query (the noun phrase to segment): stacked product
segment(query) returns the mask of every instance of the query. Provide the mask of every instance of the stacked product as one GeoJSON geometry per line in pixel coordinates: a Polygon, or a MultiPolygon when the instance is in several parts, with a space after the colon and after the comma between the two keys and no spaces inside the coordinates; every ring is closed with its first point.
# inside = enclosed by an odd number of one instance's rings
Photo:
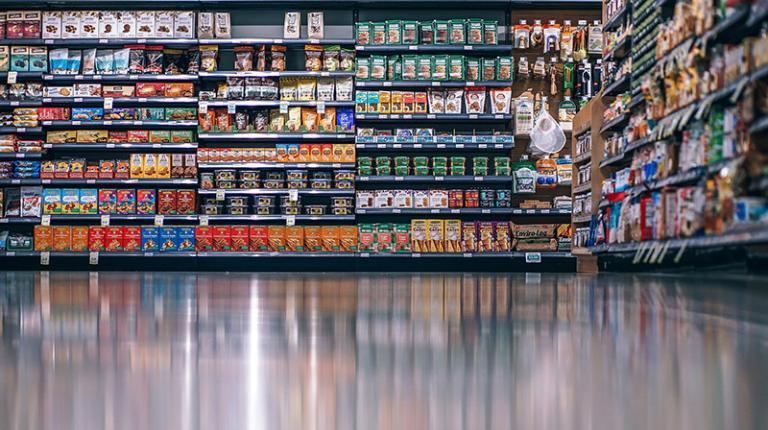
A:
{"type": "Polygon", "coordinates": [[[199,226],[195,228],[196,250],[200,252],[212,251],[217,252],[356,252],[358,247],[358,226],[308,226],[252,225],[250,226],[199,226]]]}
{"type": "Polygon", "coordinates": [[[39,225],[34,227],[34,251],[98,252],[191,252],[195,250],[195,228],[186,226],[105,226],[45,226],[39,225]]]}

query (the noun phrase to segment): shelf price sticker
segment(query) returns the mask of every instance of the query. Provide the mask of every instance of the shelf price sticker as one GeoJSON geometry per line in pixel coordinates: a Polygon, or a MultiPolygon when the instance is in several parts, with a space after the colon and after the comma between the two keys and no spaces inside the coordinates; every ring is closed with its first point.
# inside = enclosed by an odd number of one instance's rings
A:
{"type": "Polygon", "coordinates": [[[216,191],[216,195],[215,197],[217,201],[221,201],[225,200],[225,190],[223,189],[217,189],[216,191]]]}
{"type": "Polygon", "coordinates": [[[471,253],[463,253],[463,257],[465,258],[469,258],[473,257],[473,254],[471,253]]]}
{"type": "Polygon", "coordinates": [[[18,75],[18,72],[14,71],[9,71],[7,75],[7,83],[10,84],[16,84],[18,75]]]}
{"type": "Polygon", "coordinates": [[[110,225],[110,216],[108,215],[101,215],[100,219],[100,223],[102,227],[106,227],[110,225]]]}
{"type": "Polygon", "coordinates": [[[298,201],[299,194],[297,189],[290,189],[288,193],[290,202],[291,201],[294,202],[298,201]]]}
{"type": "Polygon", "coordinates": [[[528,263],[541,263],[542,260],[541,253],[537,252],[529,252],[525,253],[525,262],[528,263]]]}
{"type": "Polygon", "coordinates": [[[208,112],[208,102],[206,101],[200,101],[198,105],[198,107],[199,113],[204,114],[208,112]]]}
{"type": "Polygon", "coordinates": [[[50,262],[50,252],[46,251],[44,251],[40,253],[40,264],[44,266],[48,266],[50,262]]]}
{"type": "Polygon", "coordinates": [[[228,102],[227,104],[227,108],[228,114],[235,114],[236,112],[237,105],[233,102],[228,102]]]}
{"type": "Polygon", "coordinates": [[[160,227],[162,227],[164,223],[164,215],[155,215],[154,220],[154,225],[160,227]]]}
{"type": "Polygon", "coordinates": [[[318,101],[316,105],[316,109],[318,114],[324,114],[326,110],[326,105],[325,101],[318,101]]]}
{"type": "Polygon", "coordinates": [[[202,226],[208,226],[209,224],[209,216],[207,215],[200,215],[199,218],[199,225],[202,226]]]}
{"type": "Polygon", "coordinates": [[[90,252],[89,255],[89,264],[92,265],[98,265],[99,257],[99,252],[90,252]]]}
{"type": "Polygon", "coordinates": [[[289,226],[295,226],[296,220],[296,216],[294,215],[290,215],[286,216],[286,225],[289,226]]]}
{"type": "Polygon", "coordinates": [[[47,215],[42,215],[41,220],[41,225],[44,226],[50,226],[51,222],[51,215],[45,214],[47,215]]]}
{"type": "Polygon", "coordinates": [[[281,101],[279,104],[279,112],[282,114],[287,114],[289,105],[287,101],[281,101]]]}
{"type": "Polygon", "coordinates": [[[108,109],[112,109],[114,100],[112,97],[107,97],[103,99],[104,101],[104,106],[103,106],[105,110],[108,109]]]}

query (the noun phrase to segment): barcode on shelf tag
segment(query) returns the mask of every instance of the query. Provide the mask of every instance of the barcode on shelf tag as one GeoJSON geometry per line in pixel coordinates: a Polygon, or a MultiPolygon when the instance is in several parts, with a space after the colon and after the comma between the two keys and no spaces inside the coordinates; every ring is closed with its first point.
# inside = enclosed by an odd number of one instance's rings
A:
{"type": "Polygon", "coordinates": [[[427,119],[434,119],[436,118],[435,114],[427,114],[427,119]]]}
{"type": "Polygon", "coordinates": [[[99,253],[97,252],[90,252],[89,255],[89,264],[92,265],[98,265],[99,255],[99,253]]]}
{"type": "Polygon", "coordinates": [[[235,114],[236,112],[237,105],[233,102],[228,102],[227,105],[227,110],[228,114],[235,114]]]}
{"type": "Polygon", "coordinates": [[[325,110],[326,106],[325,101],[318,101],[316,106],[317,108],[317,113],[320,114],[324,114],[326,109],[325,110]]]}
{"type": "Polygon", "coordinates": [[[288,194],[289,196],[289,200],[294,202],[298,201],[299,194],[297,189],[290,189],[288,194]]]}
{"type": "Polygon", "coordinates": [[[42,215],[41,220],[41,225],[44,226],[50,226],[51,220],[51,216],[47,214],[46,215],[42,215]]]}
{"type": "Polygon", "coordinates": [[[204,114],[208,112],[208,102],[204,101],[200,101],[198,105],[199,113],[200,113],[204,114]]]}
{"type": "MultiPolygon", "coordinates": [[[[400,115],[398,114],[393,114],[389,115],[389,118],[394,119],[399,119],[400,117],[400,115]]],[[[388,118],[387,117],[387,115],[381,115],[380,117],[384,119],[388,118]]]]}
{"type": "Polygon", "coordinates": [[[217,189],[216,192],[216,199],[217,201],[221,201],[225,200],[225,190],[223,189],[217,189]]]}
{"type": "Polygon", "coordinates": [[[207,215],[200,215],[199,218],[199,225],[202,226],[208,226],[209,224],[209,216],[207,215]]]}
{"type": "Polygon", "coordinates": [[[50,262],[50,252],[46,251],[44,251],[40,253],[40,264],[44,266],[48,266],[50,262]]]}
{"type": "Polygon", "coordinates": [[[535,214],[536,212],[536,210],[534,209],[527,209],[525,212],[528,214],[535,214]]]}
{"type": "Polygon", "coordinates": [[[494,117],[496,119],[503,119],[504,117],[504,115],[502,114],[495,114],[494,117]]]}
{"type": "Polygon", "coordinates": [[[430,213],[436,214],[440,213],[440,210],[438,209],[432,209],[431,208],[430,213]]]}
{"type": "Polygon", "coordinates": [[[550,210],[548,209],[542,209],[541,208],[540,213],[545,214],[549,214],[550,212],[550,210]]]}
{"type": "Polygon", "coordinates": [[[527,252],[525,255],[525,262],[528,263],[541,263],[541,253],[535,252],[527,252]]]}
{"type": "Polygon", "coordinates": [[[7,83],[10,84],[15,84],[17,81],[18,72],[14,71],[9,71],[7,75],[7,83]]]}
{"type": "Polygon", "coordinates": [[[286,225],[289,226],[294,226],[296,222],[296,216],[294,215],[290,215],[286,216],[286,225]]]}
{"type": "Polygon", "coordinates": [[[288,112],[288,107],[289,105],[287,101],[281,101],[279,105],[279,112],[282,114],[287,114],[288,112]]]}
{"type": "Polygon", "coordinates": [[[100,220],[100,221],[102,227],[106,227],[109,226],[110,222],[110,216],[108,215],[101,215],[100,220]]]}
{"type": "Polygon", "coordinates": [[[403,114],[403,119],[411,119],[414,117],[410,114],[403,114]]]}
{"type": "Polygon", "coordinates": [[[154,220],[154,225],[157,226],[163,226],[164,220],[164,215],[155,215],[154,220]]]}

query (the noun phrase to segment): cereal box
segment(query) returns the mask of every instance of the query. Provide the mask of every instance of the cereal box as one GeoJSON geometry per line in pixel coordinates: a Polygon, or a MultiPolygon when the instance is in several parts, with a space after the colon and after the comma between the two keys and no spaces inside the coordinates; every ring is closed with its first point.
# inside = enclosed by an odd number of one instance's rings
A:
{"type": "Polygon", "coordinates": [[[144,154],[143,161],[143,178],[158,178],[158,154],[148,153],[144,154]]]}
{"type": "Polygon", "coordinates": [[[428,231],[427,220],[417,219],[413,219],[411,223],[411,230],[412,252],[417,253],[428,252],[429,248],[428,239],[428,231]]]}
{"type": "Polygon", "coordinates": [[[98,226],[89,226],[88,243],[88,251],[103,251],[105,243],[105,228],[98,226]]]}
{"type": "Polygon", "coordinates": [[[81,19],[80,17],[81,11],[64,11],[62,14],[61,29],[62,27],[62,38],[67,39],[80,38],[80,23],[81,19]]]}
{"type": "Polygon", "coordinates": [[[459,220],[444,220],[445,230],[445,252],[452,253],[457,253],[461,252],[462,222],[459,220]]]}
{"type": "Polygon", "coordinates": [[[370,224],[360,224],[358,228],[359,228],[359,238],[358,243],[360,252],[376,252],[376,241],[374,225],[370,224]]]}
{"type": "Polygon", "coordinates": [[[339,236],[340,250],[343,252],[354,252],[358,250],[358,239],[359,235],[357,226],[339,226],[339,236]]]}
{"type": "Polygon", "coordinates": [[[61,189],[62,209],[62,213],[70,215],[79,214],[81,213],[80,196],[80,189],[61,189]]]}
{"type": "Polygon", "coordinates": [[[307,227],[305,230],[305,241],[310,251],[337,252],[340,250],[340,228],[336,226],[323,226],[321,227],[307,227]],[[319,232],[319,239],[317,236],[319,232]]]}
{"type": "Polygon", "coordinates": [[[302,252],[304,249],[304,230],[303,226],[285,226],[286,247],[287,251],[292,252],[302,252]]]}
{"type": "Polygon", "coordinates": [[[180,215],[191,215],[195,213],[195,190],[177,190],[177,213],[180,215]]]}
{"type": "Polygon", "coordinates": [[[80,214],[93,215],[98,214],[98,191],[95,189],[79,189],[80,203],[80,214]]]}
{"type": "Polygon", "coordinates": [[[230,231],[231,243],[231,247],[232,251],[237,252],[247,252],[249,249],[249,226],[231,226],[230,231]]]}
{"type": "Polygon", "coordinates": [[[117,191],[113,189],[100,189],[98,192],[98,210],[99,214],[112,214],[116,213],[117,205],[117,191]]]}
{"type": "Polygon", "coordinates": [[[141,251],[141,227],[135,226],[128,226],[123,228],[123,247],[124,251],[129,252],[137,252],[141,251]]]}
{"type": "Polygon", "coordinates": [[[322,228],[318,226],[304,226],[304,246],[305,250],[313,252],[321,251],[323,250],[322,241],[322,228]]]}
{"type": "Polygon", "coordinates": [[[277,226],[269,226],[268,230],[269,250],[273,252],[282,252],[286,250],[286,235],[285,226],[275,225],[277,226]]]}
{"type": "Polygon", "coordinates": [[[121,189],[117,191],[117,214],[132,214],[136,213],[136,194],[135,190],[131,189],[121,189]]]}
{"type": "Polygon", "coordinates": [[[196,154],[184,154],[184,171],[183,178],[197,178],[197,165],[196,154]]]}
{"type": "Polygon", "coordinates": [[[161,252],[173,252],[178,250],[177,242],[176,227],[159,227],[160,249],[161,252]]]}
{"type": "Polygon", "coordinates": [[[117,13],[118,25],[118,37],[123,38],[131,38],[136,37],[136,23],[135,12],[131,11],[120,11],[117,13]]]}
{"type": "Polygon", "coordinates": [[[71,251],[76,252],[83,252],[88,251],[89,247],[89,226],[71,226],[71,251]]]}
{"type": "Polygon", "coordinates": [[[178,251],[185,252],[190,252],[195,250],[195,229],[192,227],[182,226],[184,227],[176,227],[176,234],[178,242],[178,251]]]}
{"type": "Polygon", "coordinates": [[[174,33],[176,38],[194,38],[195,18],[195,13],[192,11],[176,11],[174,21],[174,33]]]}
{"type": "Polygon", "coordinates": [[[213,251],[220,252],[226,252],[231,251],[231,230],[229,226],[214,226],[212,235],[213,243],[213,251]]]}
{"type": "Polygon", "coordinates": [[[74,227],[66,226],[53,226],[53,251],[68,251],[72,250],[72,244],[73,238],[72,234],[74,227]]]}
{"type": "Polygon", "coordinates": [[[154,214],[156,211],[156,203],[155,190],[149,189],[139,189],[136,193],[136,212],[139,214],[154,214]]]}
{"type": "Polygon", "coordinates": [[[177,194],[176,190],[162,189],[164,190],[158,190],[158,214],[167,215],[173,215],[177,214],[177,194]]]}
{"type": "Polygon", "coordinates": [[[213,228],[208,226],[195,226],[195,251],[213,251],[213,228]]]}
{"type": "Polygon", "coordinates": [[[437,253],[445,252],[445,228],[444,221],[431,219],[427,221],[428,241],[428,252],[439,252],[437,253]]]}
{"type": "Polygon", "coordinates": [[[135,153],[130,155],[130,177],[134,179],[144,178],[144,159],[143,154],[137,154],[135,153]]]}
{"type": "Polygon", "coordinates": [[[123,250],[123,227],[117,226],[110,226],[108,227],[104,227],[105,231],[105,251],[110,252],[117,252],[123,250]]]}
{"type": "Polygon", "coordinates": [[[249,248],[251,252],[265,252],[269,250],[269,232],[267,226],[250,226],[249,237],[249,248]]]}
{"type": "Polygon", "coordinates": [[[80,11],[80,20],[79,22],[80,26],[79,30],[81,38],[98,38],[99,36],[98,28],[100,15],[99,11],[80,11]]]}
{"type": "Polygon", "coordinates": [[[155,37],[155,11],[137,11],[134,12],[136,19],[136,37],[141,38],[151,38],[155,37]]]}
{"type": "Polygon", "coordinates": [[[406,253],[411,251],[410,225],[406,224],[394,224],[393,229],[394,243],[393,252],[400,253],[406,253]]]}
{"type": "Polygon", "coordinates": [[[51,251],[53,247],[53,228],[49,226],[36,225],[34,228],[34,250],[39,252],[42,251],[51,251]]]}
{"type": "Polygon", "coordinates": [[[142,251],[147,252],[152,252],[159,251],[159,246],[160,240],[159,231],[157,227],[153,226],[142,226],[141,229],[141,247],[142,251]]]}
{"type": "Polygon", "coordinates": [[[461,252],[470,253],[477,252],[478,250],[477,223],[473,222],[462,222],[462,226],[461,239],[462,237],[461,246],[462,244],[461,252]]]}
{"type": "Polygon", "coordinates": [[[62,213],[63,209],[62,198],[60,189],[43,189],[43,214],[57,215],[62,213]]]}

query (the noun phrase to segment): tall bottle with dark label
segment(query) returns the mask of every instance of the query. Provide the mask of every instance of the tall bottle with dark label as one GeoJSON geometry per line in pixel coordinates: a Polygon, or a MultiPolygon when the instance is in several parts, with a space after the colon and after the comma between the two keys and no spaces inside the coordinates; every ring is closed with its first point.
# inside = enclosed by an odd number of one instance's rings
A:
{"type": "Polygon", "coordinates": [[[581,73],[582,95],[586,97],[592,97],[592,67],[590,63],[585,58],[582,62],[583,67],[581,73]]]}
{"type": "Polygon", "coordinates": [[[596,64],[592,72],[592,94],[593,96],[599,93],[602,88],[602,59],[597,59],[596,64]]]}
{"type": "Polygon", "coordinates": [[[583,79],[583,63],[575,63],[574,84],[574,97],[580,98],[584,94],[582,77],[583,79]]]}

